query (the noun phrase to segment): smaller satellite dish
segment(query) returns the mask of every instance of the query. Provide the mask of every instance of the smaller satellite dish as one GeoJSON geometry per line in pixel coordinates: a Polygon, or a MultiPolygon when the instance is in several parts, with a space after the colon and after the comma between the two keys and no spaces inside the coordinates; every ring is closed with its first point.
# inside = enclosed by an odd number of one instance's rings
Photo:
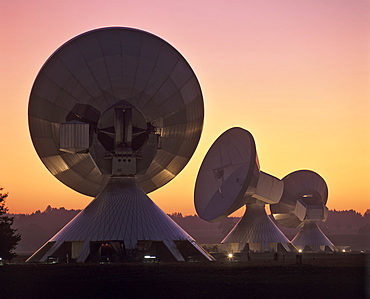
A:
{"type": "Polygon", "coordinates": [[[249,132],[241,128],[236,127],[228,130],[221,135],[213,144],[204,158],[197,177],[195,189],[195,207],[198,214],[202,219],[212,222],[216,222],[221,220],[241,207],[246,203],[245,198],[250,196],[254,193],[257,186],[260,174],[258,158],[253,137],[249,132]]]}
{"type": "Polygon", "coordinates": [[[243,217],[221,243],[238,243],[238,251],[277,251],[280,243],[287,251],[291,251],[290,242],[283,234],[266,213],[264,204],[276,204],[280,199],[284,188],[283,181],[260,170],[254,139],[250,132],[238,127],[234,127],[226,131],[216,140],[207,153],[202,163],[197,177],[194,196],[195,208],[201,219],[211,222],[220,221],[243,206],[247,205],[247,210],[243,217]]]}
{"type": "Polygon", "coordinates": [[[314,220],[318,221],[322,220],[326,221],[327,211],[326,205],[328,194],[328,188],[323,178],[315,172],[308,170],[299,170],[289,174],[282,179],[284,183],[284,191],[281,199],[279,203],[271,206],[271,211],[275,219],[283,226],[291,228],[295,228],[303,225],[304,220],[314,220]]]}
{"type": "Polygon", "coordinates": [[[318,174],[309,170],[301,170],[290,173],[283,178],[284,186],[284,190],[280,203],[270,206],[271,212],[278,223],[289,228],[303,227],[292,240],[292,244],[299,249],[314,251],[323,251],[327,245],[333,252],[334,248],[333,243],[327,238],[317,225],[318,221],[326,221],[328,213],[328,209],[326,206],[328,195],[328,189],[325,180],[318,174]]]}

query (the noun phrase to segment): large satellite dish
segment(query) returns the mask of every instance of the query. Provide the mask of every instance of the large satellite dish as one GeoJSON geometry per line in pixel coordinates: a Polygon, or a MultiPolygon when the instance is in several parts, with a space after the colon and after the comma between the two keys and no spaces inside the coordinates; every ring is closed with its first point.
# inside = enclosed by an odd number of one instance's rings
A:
{"type": "Polygon", "coordinates": [[[176,260],[184,260],[186,255],[175,242],[187,241],[208,260],[212,259],[195,241],[160,210],[145,194],[159,188],[174,178],[186,165],[197,146],[202,131],[204,111],[202,94],[199,83],[190,66],[181,54],[164,40],[150,33],[130,28],[114,27],[93,30],[80,35],[63,44],[43,65],[34,83],[29,100],[29,127],[34,146],[43,163],[54,176],[69,187],[81,193],[96,197],[94,201],[30,259],[43,261],[50,255],[63,251],[73,252],[73,259],[80,261],[90,260],[97,245],[107,242],[116,256],[124,257],[128,250],[138,247],[140,242],[145,242],[147,251],[154,247],[147,242],[161,241],[167,249],[176,260]]]}
{"type": "Polygon", "coordinates": [[[328,196],[328,188],[324,179],[318,173],[308,170],[300,170],[291,173],[283,178],[284,186],[284,192],[279,203],[270,207],[273,216],[279,224],[289,228],[294,228],[301,227],[301,229],[292,240],[292,244],[298,249],[305,251],[323,251],[328,248],[334,252],[334,245],[325,235],[317,225],[318,221],[326,221],[328,213],[326,205],[328,196]]]}
{"type": "Polygon", "coordinates": [[[212,222],[220,221],[246,204],[247,209],[243,217],[222,242],[232,244],[234,252],[247,251],[277,251],[283,248],[287,251],[291,251],[290,242],[268,216],[265,210],[265,204],[274,204],[280,201],[284,186],[282,181],[260,170],[254,139],[250,133],[242,128],[234,127],[221,134],[208,151],[202,163],[197,177],[194,195],[195,208],[200,218],[212,222]]]}
{"type": "Polygon", "coordinates": [[[165,41],[152,34],[135,29],[115,27],[93,30],[75,37],[60,47],[45,63],[37,76],[31,92],[29,104],[29,124],[31,137],[36,150],[44,164],[55,177],[74,190],[90,196],[96,196],[102,191],[111,175],[109,159],[114,159],[123,141],[126,150],[130,146],[133,155],[137,154],[136,158],[137,168],[136,178],[141,188],[148,193],[164,185],[176,176],[188,162],[198,143],[202,130],[204,110],[201,90],[197,78],[189,65],[179,52],[165,41]],[[88,129],[85,135],[75,136],[69,134],[69,139],[78,138],[79,144],[73,144],[74,148],[59,142],[67,143],[72,140],[61,140],[60,133],[63,123],[73,131],[83,130],[83,123],[88,129]],[[128,114],[132,114],[130,121],[124,128],[132,127],[131,136],[119,131],[113,115],[117,109],[121,111],[121,117],[128,121],[128,114]],[[141,151],[142,157],[137,153],[141,151]]]}

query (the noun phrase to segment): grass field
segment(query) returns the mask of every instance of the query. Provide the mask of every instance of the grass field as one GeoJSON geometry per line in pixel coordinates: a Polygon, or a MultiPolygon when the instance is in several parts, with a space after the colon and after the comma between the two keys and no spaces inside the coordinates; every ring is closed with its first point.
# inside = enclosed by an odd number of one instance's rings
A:
{"type": "Polygon", "coordinates": [[[199,263],[160,263],[138,264],[27,264],[20,262],[0,267],[0,283],[1,289],[0,298],[352,298],[369,298],[369,279],[370,255],[362,253],[337,253],[333,254],[302,254],[302,264],[296,264],[296,255],[292,254],[284,256],[284,261],[281,255],[276,262],[271,254],[257,254],[251,255],[251,260],[246,262],[226,261],[199,263]]]}

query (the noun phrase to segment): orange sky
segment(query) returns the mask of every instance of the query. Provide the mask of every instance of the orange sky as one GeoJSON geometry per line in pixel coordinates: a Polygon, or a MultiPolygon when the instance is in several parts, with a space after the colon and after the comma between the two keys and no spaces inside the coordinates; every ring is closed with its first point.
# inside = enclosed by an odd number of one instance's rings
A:
{"type": "Polygon", "coordinates": [[[318,172],[327,182],[329,189],[328,208],[337,210],[354,209],[362,213],[369,209],[370,178],[370,2],[362,0],[319,0],[311,1],[279,0],[219,1],[148,1],[111,1],[82,1],[0,0],[0,37],[0,108],[0,183],[10,195],[6,203],[12,213],[29,213],[47,206],[82,209],[90,202],[91,198],[78,194],[54,178],[42,164],[34,149],[29,135],[27,111],[29,94],[36,75],[47,58],[64,42],[81,33],[98,27],[117,26],[135,27],[154,33],[167,41],[183,54],[194,70],[202,87],[205,105],[205,122],[201,141],[193,157],[183,171],[173,181],[149,195],[166,213],[181,212],[186,215],[194,214],[193,193],[196,176],[204,155],[217,137],[229,127],[239,126],[249,130],[255,138],[262,170],[280,178],[297,169],[309,169],[318,172]]]}

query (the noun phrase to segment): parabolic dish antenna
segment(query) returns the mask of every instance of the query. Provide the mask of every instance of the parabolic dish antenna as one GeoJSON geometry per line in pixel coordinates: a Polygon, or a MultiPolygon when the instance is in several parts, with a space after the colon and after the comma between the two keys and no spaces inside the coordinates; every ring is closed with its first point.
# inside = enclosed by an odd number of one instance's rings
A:
{"type": "Polygon", "coordinates": [[[176,260],[184,260],[189,253],[181,252],[177,242],[185,241],[208,260],[212,259],[195,241],[154,204],[145,194],[161,187],[175,177],[189,161],[198,143],[202,131],[204,110],[203,99],[199,83],[190,66],[180,53],[164,40],[150,33],[130,28],[114,27],[93,30],[80,35],[63,44],[43,65],[34,83],[29,100],[29,122],[30,132],[35,149],[48,170],[59,180],[76,191],[91,196],[97,196],[91,204],[29,259],[33,261],[44,261],[49,255],[68,255],[77,261],[96,260],[96,255],[105,243],[110,249],[112,254],[126,260],[129,251],[140,247],[141,252],[148,252],[154,248],[164,256],[171,256],[176,260]]]}
{"type": "Polygon", "coordinates": [[[279,224],[289,228],[303,227],[291,241],[298,249],[305,251],[325,251],[327,246],[331,251],[334,251],[334,245],[324,234],[317,225],[317,221],[326,221],[328,213],[326,205],[328,194],[328,188],[324,179],[318,174],[309,170],[301,170],[290,173],[283,178],[284,186],[284,191],[281,199],[279,203],[270,207],[273,216],[279,224]]]}
{"type": "Polygon", "coordinates": [[[213,144],[207,153],[202,163],[197,177],[195,189],[195,207],[198,214],[202,219],[212,222],[216,222],[221,220],[241,207],[245,204],[244,198],[252,195],[255,191],[260,175],[258,158],[253,137],[248,131],[240,128],[232,128],[222,134],[213,144]]]}
{"type": "MultiPolygon", "coordinates": [[[[117,153],[130,147],[132,155],[136,155],[137,173],[135,174],[140,187],[147,193],[153,191],[167,183],[180,172],[190,159],[198,143],[202,131],[204,110],[201,90],[197,79],[190,66],[178,51],[165,41],[152,34],[134,29],[117,27],[97,29],[80,35],[65,43],[48,59],[39,72],[32,88],[29,103],[29,122],[30,132],[35,149],[48,170],[57,178],[72,189],[90,196],[96,196],[102,191],[111,175],[112,160],[117,153]],[[60,131],[68,130],[68,123],[72,132],[87,130],[77,136],[70,135],[67,139],[61,140],[60,131]],[[119,118],[126,120],[125,128],[132,127],[132,133],[121,132],[115,121],[119,118]],[[73,149],[70,145],[73,137],[79,140],[73,149]],[[114,117],[115,112],[122,114],[114,117]]],[[[127,158],[125,167],[129,167],[127,158]]]]}
{"type": "Polygon", "coordinates": [[[198,174],[195,187],[194,198],[195,207],[200,218],[212,222],[220,221],[243,206],[247,206],[246,212],[242,218],[222,242],[233,244],[233,251],[277,251],[282,247],[287,251],[291,250],[289,241],[268,216],[265,210],[265,204],[275,204],[279,201],[283,192],[283,182],[268,174],[260,171],[257,153],[253,136],[247,131],[241,128],[236,127],[228,130],[219,136],[207,153],[203,161],[198,174]]]}

